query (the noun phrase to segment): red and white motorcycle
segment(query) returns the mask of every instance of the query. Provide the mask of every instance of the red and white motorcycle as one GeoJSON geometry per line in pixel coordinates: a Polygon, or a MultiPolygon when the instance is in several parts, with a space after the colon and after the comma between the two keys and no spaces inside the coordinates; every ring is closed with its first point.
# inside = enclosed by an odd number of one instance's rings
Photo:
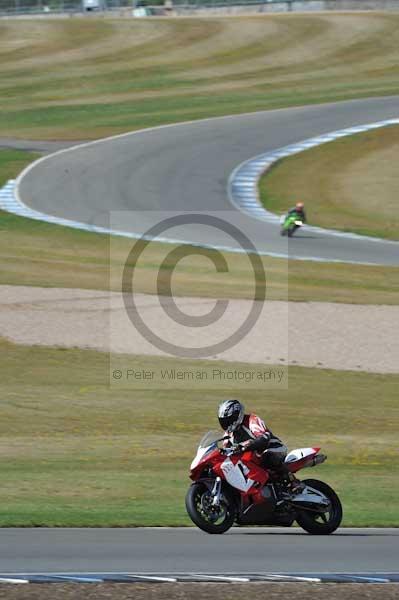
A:
{"type": "MultiPolygon", "coordinates": [[[[315,479],[304,479],[296,492],[289,492],[273,472],[263,469],[256,454],[251,451],[237,452],[237,449],[224,447],[225,438],[220,438],[220,433],[208,432],[201,440],[197,453],[191,465],[190,476],[194,483],[190,487],[186,496],[186,509],[192,521],[201,529],[209,533],[224,533],[235,523],[239,525],[266,525],[291,526],[295,521],[307,532],[313,534],[330,534],[338,528],[342,520],[342,508],[340,500],[334,490],[325,483],[315,479]]],[[[290,472],[295,474],[301,469],[318,465],[326,460],[326,456],[319,453],[320,448],[302,448],[291,451],[287,456],[285,461],[290,472]]]]}

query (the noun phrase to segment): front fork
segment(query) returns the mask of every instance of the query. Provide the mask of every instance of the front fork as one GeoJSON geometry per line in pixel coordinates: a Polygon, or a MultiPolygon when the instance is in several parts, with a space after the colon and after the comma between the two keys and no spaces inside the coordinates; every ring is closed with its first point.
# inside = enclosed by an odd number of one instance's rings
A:
{"type": "Polygon", "coordinates": [[[212,506],[215,507],[219,507],[220,505],[221,489],[221,478],[218,476],[215,481],[214,485],[211,492],[212,500],[212,506]]]}

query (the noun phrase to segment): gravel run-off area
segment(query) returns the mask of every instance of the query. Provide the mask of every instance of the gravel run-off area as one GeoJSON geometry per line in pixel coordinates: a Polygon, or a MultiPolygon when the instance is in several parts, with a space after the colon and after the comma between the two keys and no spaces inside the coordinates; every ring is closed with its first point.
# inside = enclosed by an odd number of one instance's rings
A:
{"type": "MultiPolygon", "coordinates": [[[[311,303],[271,301],[262,305],[258,321],[236,345],[209,358],[227,361],[268,364],[292,364],[341,370],[357,370],[381,373],[399,373],[399,306],[356,305],[315,302],[311,303]]],[[[0,335],[18,344],[89,348],[107,352],[148,355],[162,355],[162,351],[142,337],[127,315],[121,293],[90,290],[27,287],[0,285],[0,335]]],[[[135,293],[134,297],[138,313],[147,326],[163,339],[182,346],[202,346],[222,341],[235,331],[249,313],[253,302],[247,300],[230,300],[223,316],[214,324],[199,328],[180,325],[166,315],[156,296],[135,293]]],[[[207,314],[215,305],[216,300],[203,298],[175,298],[176,303],[183,313],[196,316],[207,314]]]]}
{"type": "Polygon", "coordinates": [[[5,585],[0,586],[0,599],[15,600],[58,600],[79,599],[92,600],[112,599],[119,600],[191,600],[208,600],[212,597],[216,600],[241,600],[249,595],[254,600],[279,600],[283,599],[298,600],[328,600],[332,599],[349,600],[393,600],[399,598],[399,586],[395,584],[346,584],[270,583],[231,584],[175,584],[171,583],[155,584],[58,584],[45,584],[5,585]]]}

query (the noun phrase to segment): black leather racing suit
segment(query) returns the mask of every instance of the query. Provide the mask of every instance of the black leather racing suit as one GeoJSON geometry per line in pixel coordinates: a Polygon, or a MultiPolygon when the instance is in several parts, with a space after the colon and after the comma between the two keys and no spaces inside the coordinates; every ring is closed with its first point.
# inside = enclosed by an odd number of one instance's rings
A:
{"type": "Polygon", "coordinates": [[[281,476],[285,476],[289,473],[284,461],[287,454],[287,449],[283,442],[268,429],[262,419],[254,414],[246,414],[241,425],[232,433],[226,433],[229,437],[230,444],[240,444],[247,450],[251,450],[260,454],[261,464],[264,468],[271,469],[281,476]]]}
{"type": "Polygon", "coordinates": [[[300,219],[304,223],[306,223],[306,214],[304,209],[297,209],[295,206],[288,211],[287,216],[294,215],[292,214],[297,214],[300,219]]]}

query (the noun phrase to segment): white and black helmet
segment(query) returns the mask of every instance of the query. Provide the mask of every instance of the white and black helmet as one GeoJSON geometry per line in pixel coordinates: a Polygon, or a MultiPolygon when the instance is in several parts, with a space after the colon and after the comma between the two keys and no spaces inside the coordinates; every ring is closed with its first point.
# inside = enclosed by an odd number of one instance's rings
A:
{"type": "Polygon", "coordinates": [[[218,413],[219,422],[222,429],[230,433],[234,431],[242,424],[244,416],[244,405],[236,399],[231,399],[225,401],[219,406],[218,413]]]}

